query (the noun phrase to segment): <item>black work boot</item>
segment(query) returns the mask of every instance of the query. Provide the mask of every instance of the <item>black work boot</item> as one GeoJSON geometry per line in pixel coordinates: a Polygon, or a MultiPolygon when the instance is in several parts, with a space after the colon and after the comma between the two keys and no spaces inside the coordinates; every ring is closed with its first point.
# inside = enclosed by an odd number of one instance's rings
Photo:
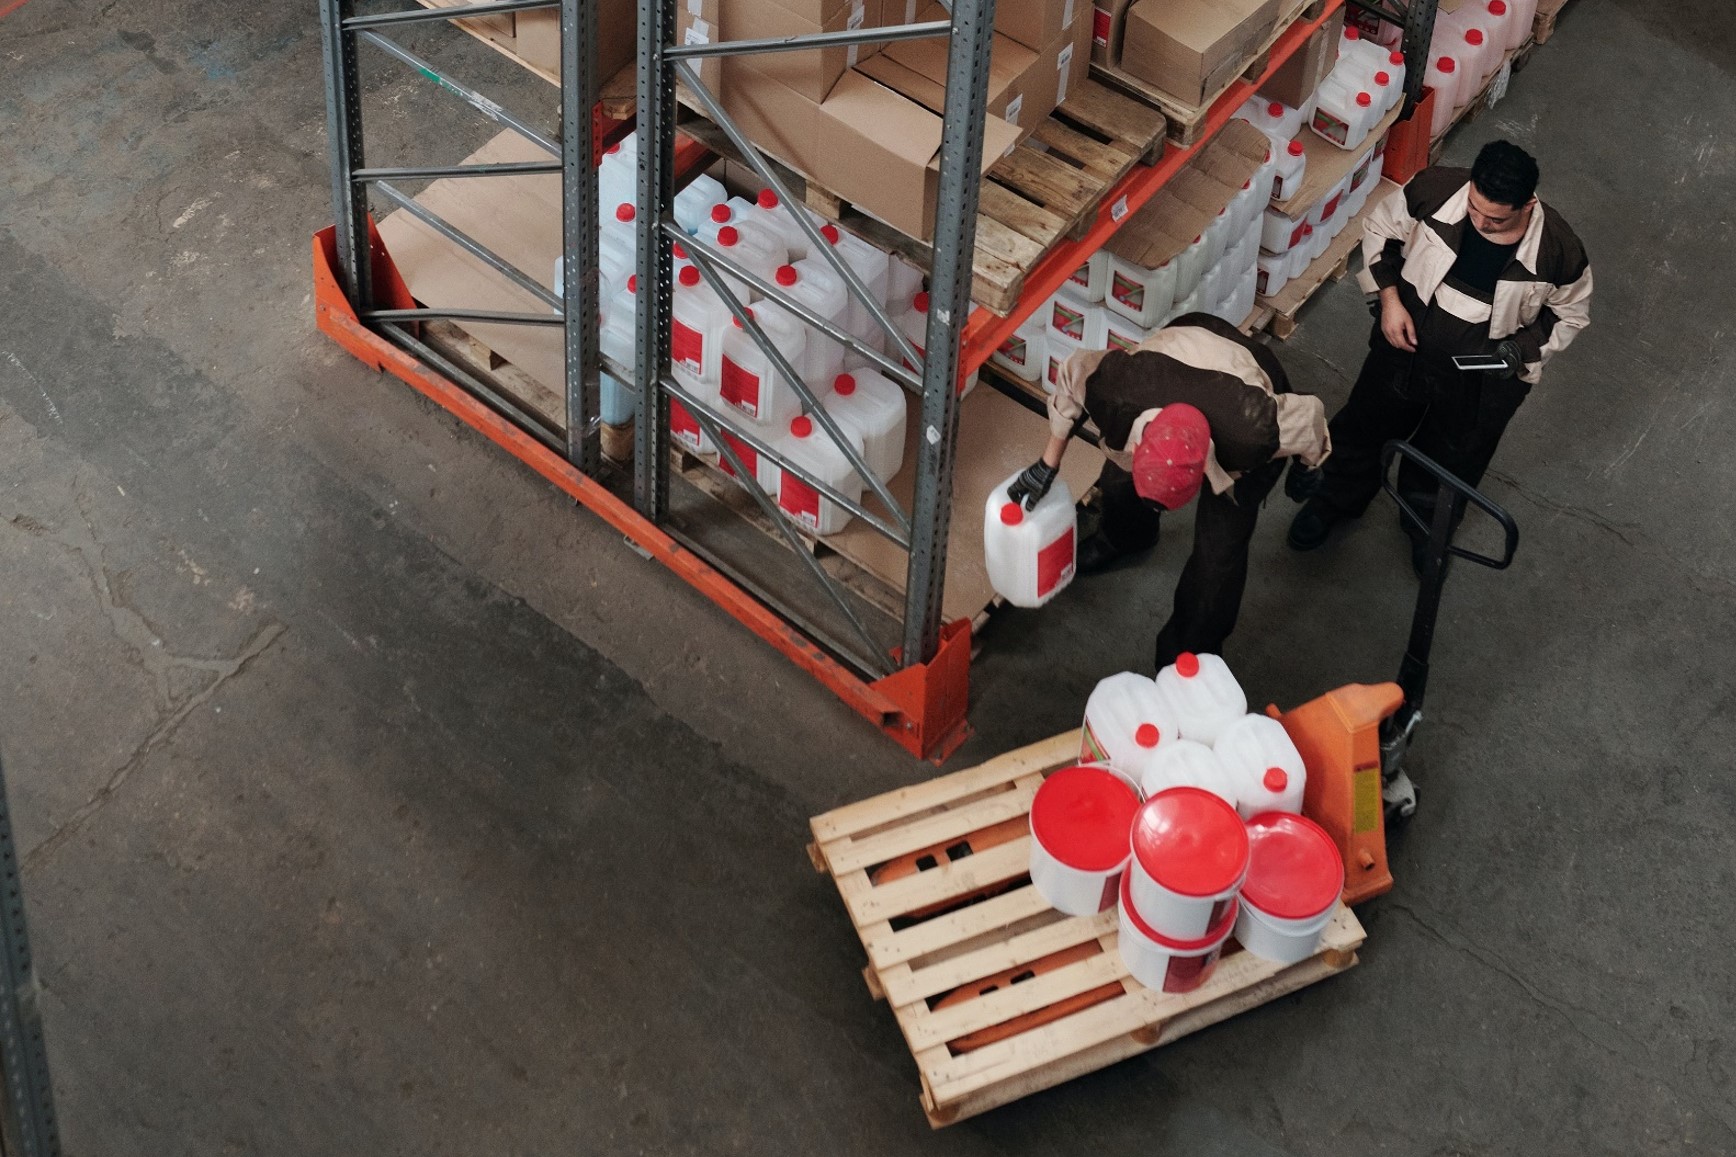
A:
{"type": "Polygon", "coordinates": [[[1316,499],[1309,499],[1295,516],[1289,528],[1287,542],[1291,549],[1302,552],[1315,550],[1325,544],[1334,526],[1344,520],[1345,516],[1334,508],[1316,499]]]}

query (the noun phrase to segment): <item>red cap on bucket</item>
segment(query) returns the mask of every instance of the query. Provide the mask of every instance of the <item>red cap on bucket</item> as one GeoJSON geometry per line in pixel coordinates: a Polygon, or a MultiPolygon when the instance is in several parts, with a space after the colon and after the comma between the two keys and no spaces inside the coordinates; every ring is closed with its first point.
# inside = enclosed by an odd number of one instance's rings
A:
{"type": "Polygon", "coordinates": [[[1246,826],[1250,844],[1249,871],[1241,893],[1248,903],[1262,912],[1281,919],[1303,920],[1318,916],[1337,900],[1344,888],[1344,865],[1333,839],[1318,825],[1303,816],[1281,812],[1265,812],[1251,818],[1246,826]]]}
{"type": "Polygon", "coordinates": [[[1116,774],[1099,767],[1077,766],[1052,773],[1038,789],[1031,804],[1030,821],[1033,835],[1044,850],[1067,866],[1082,871],[1111,871],[1124,862],[1129,855],[1129,832],[1140,803],[1136,791],[1116,774]]]}
{"type": "Polygon", "coordinates": [[[1201,897],[1214,896],[1233,889],[1248,867],[1249,847],[1248,833],[1236,809],[1215,794],[1200,788],[1188,786],[1166,789],[1145,802],[1135,819],[1132,832],[1133,853],[1144,871],[1160,886],[1185,896],[1201,897]]]}

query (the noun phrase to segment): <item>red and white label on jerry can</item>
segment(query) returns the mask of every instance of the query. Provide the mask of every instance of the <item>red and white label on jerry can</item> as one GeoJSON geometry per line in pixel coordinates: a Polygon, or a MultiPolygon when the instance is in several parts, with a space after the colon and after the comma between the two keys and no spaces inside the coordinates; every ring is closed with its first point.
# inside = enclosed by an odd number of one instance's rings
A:
{"type": "Polygon", "coordinates": [[[811,530],[817,531],[819,525],[821,496],[818,491],[786,470],[780,477],[778,501],[781,509],[794,516],[797,521],[811,530]]]}
{"type": "Polygon", "coordinates": [[[704,345],[704,338],[702,334],[679,321],[671,321],[671,354],[672,362],[695,374],[703,373],[704,345]]]}
{"type": "Polygon", "coordinates": [[[1069,527],[1062,535],[1039,551],[1037,571],[1037,594],[1039,598],[1045,597],[1072,578],[1076,560],[1074,536],[1075,528],[1069,527]]]}
{"type": "Polygon", "coordinates": [[[695,451],[699,450],[702,444],[702,431],[697,421],[682,402],[672,399],[670,405],[670,430],[673,437],[680,443],[695,451]]]}
{"type": "Polygon", "coordinates": [[[723,400],[753,417],[759,417],[761,378],[744,369],[727,357],[722,360],[720,394],[723,400]]]}

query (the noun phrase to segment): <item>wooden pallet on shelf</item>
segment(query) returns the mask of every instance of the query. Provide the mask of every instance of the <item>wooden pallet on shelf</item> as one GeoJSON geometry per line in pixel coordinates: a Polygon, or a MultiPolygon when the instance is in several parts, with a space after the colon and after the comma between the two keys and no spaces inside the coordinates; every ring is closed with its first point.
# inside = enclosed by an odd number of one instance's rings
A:
{"type": "Polygon", "coordinates": [[[1370,195],[1362,210],[1351,219],[1323,253],[1298,276],[1289,280],[1277,295],[1257,298],[1256,315],[1261,308],[1271,311],[1263,328],[1279,340],[1288,340],[1296,330],[1298,312],[1321,288],[1342,279],[1349,271],[1352,260],[1362,241],[1363,223],[1378,201],[1398,188],[1393,182],[1383,179],[1370,195]]]}
{"type": "Polygon", "coordinates": [[[922,1107],[937,1129],[1170,1042],[1352,967],[1366,935],[1354,914],[1340,904],[1314,956],[1289,967],[1255,957],[1231,943],[1209,981],[1193,993],[1171,994],[1150,990],[1129,976],[1117,949],[1116,913],[1071,918],[1054,911],[1029,883],[1028,807],[1046,773],[1075,762],[1081,740],[1076,730],[998,757],[984,764],[837,809],[811,819],[810,859],[837,886],[870,961],[864,972],[871,996],[890,1005],[920,1072],[922,1107]]]}
{"type": "MultiPolygon", "coordinates": [[[[1087,80],[1017,147],[988,170],[980,188],[972,292],[974,302],[1003,316],[1018,304],[1026,272],[1051,249],[1088,229],[1106,195],[1137,165],[1155,163],[1164,146],[1166,123],[1160,113],[1087,80]]],[[[849,200],[799,171],[779,163],[777,173],[808,206],[926,270],[932,262],[931,247],[857,211],[849,200]]],[[[683,131],[725,158],[740,159],[723,132],[695,111],[680,125],[683,131]]]]}
{"type": "Polygon", "coordinates": [[[1179,99],[1161,89],[1117,67],[1093,63],[1091,71],[1094,78],[1161,111],[1169,119],[1169,136],[1181,146],[1191,145],[1204,134],[1209,113],[1215,103],[1234,85],[1245,79],[1258,79],[1266,69],[1273,47],[1288,29],[1299,20],[1319,19],[1324,0],[1288,0],[1287,5],[1268,36],[1231,79],[1197,105],[1179,99]]]}
{"type": "Polygon", "coordinates": [[[1538,45],[1546,43],[1554,33],[1559,17],[1571,0],[1539,0],[1534,19],[1532,40],[1538,45]]]}

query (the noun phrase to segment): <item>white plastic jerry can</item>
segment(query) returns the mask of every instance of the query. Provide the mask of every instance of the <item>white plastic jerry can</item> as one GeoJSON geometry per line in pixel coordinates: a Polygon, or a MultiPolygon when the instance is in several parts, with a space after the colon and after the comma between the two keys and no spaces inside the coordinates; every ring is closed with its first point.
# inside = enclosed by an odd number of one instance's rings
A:
{"type": "MultiPolygon", "coordinates": [[[[628,368],[634,366],[636,338],[636,276],[630,276],[622,292],[609,303],[599,333],[599,346],[602,353],[628,368]]],[[[606,424],[616,426],[623,425],[635,415],[637,390],[604,370],[600,379],[600,419],[606,424]]]]}
{"type": "Polygon", "coordinates": [[[1256,292],[1263,297],[1273,297],[1280,293],[1290,279],[1289,267],[1292,263],[1288,254],[1274,255],[1261,252],[1258,259],[1257,268],[1256,292]]]}
{"type": "Polygon", "coordinates": [[[895,383],[871,369],[860,368],[836,376],[830,394],[823,399],[823,406],[838,422],[860,439],[864,459],[870,470],[882,480],[891,480],[902,468],[905,450],[908,405],[906,393],[895,383]]]}
{"type": "Polygon", "coordinates": [[[1202,232],[1171,261],[1177,267],[1175,294],[1178,304],[1193,298],[1207,267],[1206,257],[1207,249],[1205,237],[1202,232]]]}
{"type": "MultiPolygon", "coordinates": [[[[786,433],[774,445],[780,457],[801,468],[854,501],[860,502],[863,482],[838,444],[806,414],[790,420],[786,433]]],[[[776,494],[779,508],[800,525],[819,535],[834,534],[844,529],[852,517],[851,513],[787,469],[779,470],[776,494]]],[[[860,439],[846,425],[842,431],[859,454],[864,450],[860,439]]]]}
{"type": "Polygon", "coordinates": [[[787,251],[791,262],[800,260],[808,256],[809,243],[807,235],[789,210],[781,204],[777,194],[767,187],[758,193],[749,217],[778,240],[787,251]]]}
{"type": "Polygon", "coordinates": [[[673,213],[677,226],[690,235],[699,234],[701,226],[708,218],[713,207],[724,204],[727,199],[727,193],[720,181],[706,174],[702,173],[692,179],[675,197],[673,213]]]}
{"type": "Polygon", "coordinates": [[[1178,274],[1176,260],[1172,259],[1151,270],[1112,256],[1110,262],[1110,284],[1105,306],[1113,312],[1145,328],[1153,327],[1168,315],[1174,304],[1178,274]]]}
{"type": "Polygon", "coordinates": [[[1061,368],[1070,356],[1087,348],[1083,342],[1073,340],[1045,325],[1044,344],[1044,355],[1045,359],[1043,379],[1040,383],[1045,393],[1052,394],[1056,392],[1061,368]]]}
{"type": "Polygon", "coordinates": [[[1136,672],[1120,672],[1098,682],[1088,699],[1082,724],[1081,763],[1107,763],[1128,776],[1136,784],[1140,783],[1153,756],[1166,744],[1180,741],[1177,723],[1158,690],[1155,681],[1136,672]]]}
{"type": "MultiPolygon", "coordinates": [[[[894,318],[900,331],[919,355],[923,355],[927,336],[929,294],[919,291],[910,298],[908,308],[894,318]]],[[[916,368],[908,358],[901,357],[900,360],[907,370],[916,368]]]]}
{"type": "Polygon", "coordinates": [[[604,221],[599,236],[598,265],[599,273],[606,284],[618,285],[635,272],[637,265],[637,241],[636,212],[632,203],[619,203],[604,221]]]}
{"type": "Polygon", "coordinates": [[[1175,787],[1197,787],[1213,793],[1234,808],[1238,803],[1235,783],[1210,746],[1192,740],[1180,739],[1160,747],[1142,774],[1141,789],[1147,797],[1175,787]]]}
{"type": "Polygon", "coordinates": [[[1141,326],[1120,314],[1112,313],[1107,316],[1105,349],[1130,353],[1137,352],[1138,347],[1149,338],[1155,329],[1141,326]]]}
{"type": "Polygon", "coordinates": [[[1224,728],[1245,714],[1247,709],[1245,693],[1220,656],[1184,652],[1172,663],[1159,671],[1156,682],[1177,721],[1182,738],[1212,745],[1224,728]]]}
{"type": "MultiPolygon", "coordinates": [[[[775,272],[775,283],[794,299],[839,328],[843,328],[849,304],[849,293],[843,281],[824,258],[807,258],[795,264],[780,266],[775,272]]],[[[808,327],[803,361],[800,366],[805,380],[817,393],[843,371],[844,347],[827,335],[808,327]]]]}
{"type": "MultiPolygon", "coordinates": [[[[800,412],[802,407],[800,396],[751,336],[742,329],[739,320],[732,319],[731,328],[725,331],[721,354],[720,393],[722,401],[761,425],[782,431],[800,412]]],[[[775,347],[795,369],[800,366],[805,340],[804,329],[779,308],[759,307],[749,311],[775,347]]]]}
{"type": "MultiPolygon", "coordinates": [[[[820,228],[822,236],[868,289],[871,297],[883,308],[887,306],[890,263],[888,254],[871,244],[829,223],[820,228]]],[[[866,305],[846,290],[849,300],[846,308],[844,328],[862,343],[877,351],[884,352],[886,345],[886,334],[874,320],[866,305]]],[[[867,359],[851,349],[844,352],[845,367],[867,364],[867,359]]]]}
{"type": "MultiPolygon", "coordinates": [[[[765,282],[774,283],[777,269],[787,262],[787,252],[781,243],[752,222],[740,222],[722,226],[718,229],[715,241],[717,247],[727,256],[765,282]]],[[[726,274],[726,283],[743,302],[757,299],[758,293],[739,279],[726,274]]]]}
{"type": "Polygon", "coordinates": [[[991,361],[1025,381],[1036,383],[1043,380],[1046,361],[1046,345],[1047,323],[1040,312],[1029,317],[1002,343],[991,357],[991,361]]]}
{"type": "Polygon", "coordinates": [[[1105,341],[1104,307],[1095,305],[1075,295],[1070,288],[1064,287],[1050,299],[1048,308],[1049,324],[1051,330],[1088,348],[1102,349],[1105,341]]]}
{"type": "Polygon", "coordinates": [[[1282,724],[1264,715],[1248,714],[1224,727],[1213,744],[1214,752],[1235,785],[1238,810],[1244,819],[1266,811],[1301,813],[1307,774],[1303,760],[1282,724]]]}
{"type": "Polygon", "coordinates": [[[1308,223],[1307,218],[1293,219],[1274,209],[1269,208],[1263,213],[1260,246],[1265,252],[1276,255],[1288,254],[1304,241],[1308,223]]]}
{"type": "Polygon", "coordinates": [[[1300,139],[1294,139],[1286,143],[1276,159],[1270,200],[1274,202],[1285,201],[1294,196],[1301,187],[1306,173],[1306,147],[1300,139]]]}
{"type": "MultiPolygon", "coordinates": [[[[721,434],[722,440],[727,443],[762,490],[775,502],[781,475],[780,469],[770,456],[764,456],[733,433],[725,429],[721,434]]],[[[737,473],[719,447],[718,464],[725,474],[735,477],[737,473]]]]}
{"type": "Polygon", "coordinates": [[[1019,475],[1011,475],[995,488],[984,502],[984,543],[987,574],[994,591],[1013,605],[1030,609],[1044,605],[1072,581],[1076,567],[1076,515],[1074,499],[1064,479],[1056,478],[1048,494],[1029,511],[1008,498],[1008,489],[1019,475]]]}
{"type": "Polygon", "coordinates": [[[1430,130],[1432,139],[1437,139],[1450,127],[1454,114],[1460,103],[1459,97],[1461,77],[1456,58],[1449,55],[1439,55],[1432,59],[1426,72],[1425,83],[1435,91],[1433,111],[1430,130]]]}
{"type": "Polygon", "coordinates": [[[1372,95],[1366,90],[1332,84],[1331,77],[1318,93],[1315,113],[1310,126],[1315,133],[1340,148],[1354,150],[1361,145],[1380,115],[1375,109],[1372,95]]]}
{"type": "Polygon", "coordinates": [[[702,279],[697,267],[685,266],[677,276],[671,306],[671,363],[673,372],[690,388],[703,383],[715,390],[720,380],[723,339],[726,331],[732,327],[734,319],[727,305],[702,279]]]}
{"type": "Polygon", "coordinates": [[[1067,284],[1072,291],[1088,303],[1098,303],[1104,301],[1108,285],[1111,254],[1104,250],[1097,250],[1072,274],[1067,284]]]}

